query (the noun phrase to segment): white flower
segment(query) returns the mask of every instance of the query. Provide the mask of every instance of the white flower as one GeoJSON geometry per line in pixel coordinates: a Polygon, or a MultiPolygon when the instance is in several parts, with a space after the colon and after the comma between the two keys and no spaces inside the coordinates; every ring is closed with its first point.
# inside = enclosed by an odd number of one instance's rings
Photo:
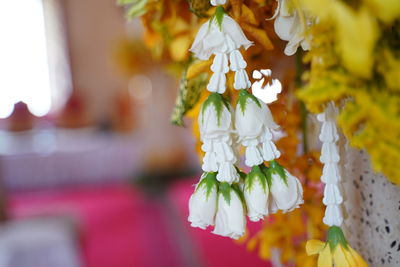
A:
{"type": "Polygon", "coordinates": [[[226,183],[221,183],[219,188],[218,199],[218,207],[215,222],[215,227],[213,233],[218,235],[230,237],[234,239],[238,239],[245,234],[246,221],[244,211],[244,207],[241,199],[239,194],[238,189],[234,189],[226,183]]]}
{"type": "Polygon", "coordinates": [[[188,221],[191,222],[191,226],[200,228],[205,229],[210,225],[214,225],[215,216],[217,208],[217,182],[215,178],[215,173],[205,173],[200,181],[197,186],[189,201],[189,214],[188,221]]]}
{"type": "Polygon", "coordinates": [[[341,209],[339,205],[329,205],[326,207],[325,214],[325,215],[323,219],[324,224],[328,225],[329,226],[341,226],[341,225],[343,221],[343,217],[341,209]]]}
{"type": "Polygon", "coordinates": [[[259,166],[254,166],[251,171],[248,175],[245,181],[244,188],[244,195],[246,203],[247,209],[247,213],[250,220],[256,222],[268,215],[268,198],[269,192],[268,187],[267,180],[264,174],[261,170],[259,166]]]}
{"type": "Polygon", "coordinates": [[[270,180],[271,180],[270,193],[271,198],[270,201],[270,212],[274,214],[277,210],[281,210],[285,213],[293,210],[299,207],[299,205],[303,203],[303,191],[302,186],[299,180],[281,167],[279,164],[273,161],[271,162],[270,167],[267,172],[270,180]]]}
{"type": "Polygon", "coordinates": [[[239,101],[235,113],[235,126],[239,136],[239,140],[249,140],[261,137],[264,133],[264,129],[267,128],[274,130],[280,128],[274,121],[271,112],[267,106],[267,105],[261,103],[253,96],[245,90],[241,90],[239,96],[239,101]]]}
{"type": "Polygon", "coordinates": [[[207,139],[201,148],[205,153],[205,155],[203,159],[202,170],[206,172],[216,172],[218,171],[217,156],[213,148],[213,141],[207,139]]]}
{"type": "Polygon", "coordinates": [[[271,130],[268,128],[266,128],[264,132],[264,134],[261,139],[262,145],[262,149],[263,159],[266,161],[270,161],[280,157],[280,152],[276,147],[272,139],[273,137],[271,130]]]}
{"type": "Polygon", "coordinates": [[[338,111],[333,103],[329,103],[324,112],[317,115],[317,119],[322,122],[321,132],[318,138],[323,142],[320,160],[324,165],[321,180],[325,184],[323,202],[326,206],[325,215],[322,222],[329,226],[341,226],[343,221],[343,217],[340,205],[343,201],[340,188],[340,183],[341,177],[338,162],[340,161],[340,157],[336,143],[339,138],[335,121],[338,111]]]}
{"type": "Polygon", "coordinates": [[[220,5],[224,5],[226,2],[226,0],[211,0],[210,3],[211,1],[211,5],[216,6],[220,5]]]}
{"type": "Polygon", "coordinates": [[[272,71],[269,69],[263,69],[259,71],[258,70],[254,70],[252,75],[253,79],[257,80],[251,85],[252,94],[266,104],[271,103],[277,100],[277,96],[282,90],[282,86],[279,80],[277,79],[271,79],[272,75],[272,71]],[[271,80],[264,85],[265,80],[265,76],[266,77],[271,80]]]}
{"type": "Polygon", "coordinates": [[[280,153],[273,142],[272,137],[272,131],[279,127],[274,121],[271,112],[265,104],[261,103],[252,95],[245,90],[241,90],[239,94],[239,99],[235,114],[235,126],[239,137],[238,141],[242,143],[242,145],[246,147],[246,159],[245,164],[250,167],[261,164],[265,160],[269,161],[279,157],[280,153]]]}
{"type": "Polygon", "coordinates": [[[238,90],[250,88],[251,87],[251,83],[249,79],[248,75],[245,69],[247,66],[247,64],[243,57],[239,51],[240,50],[235,50],[231,51],[229,56],[230,62],[230,69],[235,72],[234,84],[234,88],[238,90]]]}
{"type": "Polygon", "coordinates": [[[324,189],[324,193],[323,202],[326,206],[335,204],[336,205],[340,204],[343,202],[343,198],[341,195],[338,185],[334,184],[326,184],[324,189]]]}
{"type": "Polygon", "coordinates": [[[239,182],[239,175],[234,165],[234,163],[229,161],[225,161],[220,163],[219,166],[217,177],[216,177],[219,182],[226,182],[230,184],[234,183],[235,182],[239,182]]]}
{"type": "Polygon", "coordinates": [[[341,176],[339,170],[339,169],[336,163],[328,163],[324,164],[322,172],[321,181],[326,184],[332,184],[337,183],[341,180],[341,176]]]}
{"type": "Polygon", "coordinates": [[[239,25],[230,17],[224,14],[222,18],[221,27],[218,24],[218,20],[214,17],[210,20],[205,23],[201,26],[191,47],[190,51],[194,53],[196,57],[202,60],[208,60],[212,54],[222,53],[227,54],[234,50],[239,49],[243,47],[246,49],[252,45],[253,43],[247,39],[239,25]]]}
{"type": "Polygon", "coordinates": [[[229,134],[231,130],[231,120],[232,122],[231,113],[229,108],[220,95],[216,93],[210,95],[206,101],[204,102],[199,115],[198,121],[200,129],[201,139],[208,138],[215,138],[229,134]]]}
{"type": "Polygon", "coordinates": [[[234,83],[234,85],[233,85],[236,90],[246,89],[251,87],[251,83],[248,77],[248,75],[245,69],[239,69],[239,70],[235,72],[234,83]]]}
{"type": "Polygon", "coordinates": [[[259,165],[263,162],[263,158],[262,153],[259,146],[258,145],[258,141],[256,140],[250,140],[252,141],[247,141],[245,142],[246,146],[245,155],[245,164],[248,166],[254,166],[259,165]]]}
{"type": "Polygon", "coordinates": [[[208,91],[212,92],[216,92],[220,94],[224,93],[226,89],[226,78],[225,74],[229,71],[228,60],[228,58],[226,54],[221,53],[217,53],[215,57],[211,66],[211,71],[212,69],[213,73],[207,86],[208,91]]]}
{"type": "Polygon", "coordinates": [[[288,7],[288,0],[278,0],[278,7],[276,12],[273,18],[276,18],[274,23],[274,27],[275,31],[279,38],[283,40],[288,42],[284,51],[286,55],[290,56],[296,53],[298,47],[301,46],[303,50],[309,50],[310,46],[309,42],[305,35],[305,33],[307,26],[307,20],[302,11],[292,7],[288,7]]]}
{"type": "Polygon", "coordinates": [[[323,163],[335,163],[339,162],[340,158],[337,145],[333,142],[324,142],[322,146],[320,160],[323,163]]]}

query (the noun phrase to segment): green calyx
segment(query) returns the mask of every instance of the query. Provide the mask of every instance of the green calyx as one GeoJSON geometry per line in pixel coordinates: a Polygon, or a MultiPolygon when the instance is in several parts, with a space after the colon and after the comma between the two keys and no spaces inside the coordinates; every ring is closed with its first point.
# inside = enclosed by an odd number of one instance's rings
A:
{"type": "Polygon", "coordinates": [[[227,203],[230,205],[231,197],[231,191],[232,189],[230,185],[226,182],[221,182],[219,186],[219,193],[222,194],[222,195],[227,203]]]}
{"type": "Polygon", "coordinates": [[[243,89],[241,91],[240,89],[238,103],[243,114],[245,114],[244,113],[246,109],[247,103],[247,99],[249,98],[255,102],[260,109],[261,109],[261,105],[259,101],[254,95],[250,94],[247,90],[243,89]]]}
{"type": "Polygon", "coordinates": [[[272,181],[272,175],[274,174],[278,174],[280,178],[284,181],[284,182],[288,187],[287,177],[284,169],[277,161],[273,160],[269,163],[268,175],[270,180],[271,179],[272,181]]]}
{"type": "Polygon", "coordinates": [[[343,248],[348,249],[348,244],[345,237],[343,232],[341,228],[337,226],[331,226],[328,230],[328,236],[327,241],[329,245],[332,253],[337,246],[337,245],[341,245],[343,248]]]}
{"type": "MultiPolygon", "coordinates": [[[[224,104],[229,111],[229,106],[228,102],[224,99],[222,95],[217,93],[214,93],[210,94],[203,104],[201,112],[204,116],[204,111],[211,105],[213,105],[215,109],[217,114],[217,118],[218,126],[220,126],[220,120],[224,104]]],[[[203,119],[204,119],[204,117],[203,115],[203,119]]]]}
{"type": "Polygon", "coordinates": [[[225,11],[223,7],[222,6],[218,6],[216,9],[214,16],[212,19],[213,20],[215,19],[217,22],[217,24],[220,30],[222,31],[222,25],[223,17],[225,13],[225,11]]]}
{"type": "Polygon", "coordinates": [[[266,192],[267,188],[267,179],[264,172],[263,171],[260,167],[261,166],[253,166],[250,172],[247,176],[245,183],[245,190],[251,191],[253,186],[257,179],[260,182],[263,188],[264,192],[266,192]]]}
{"type": "Polygon", "coordinates": [[[272,184],[272,180],[271,175],[270,176],[268,169],[269,171],[269,168],[263,164],[260,164],[259,166],[266,178],[267,182],[269,188],[271,188],[272,184]]]}
{"type": "Polygon", "coordinates": [[[218,182],[216,178],[216,173],[214,172],[207,172],[209,173],[204,173],[204,177],[199,184],[196,189],[196,191],[203,187],[205,187],[206,196],[206,200],[208,200],[209,197],[214,188],[217,190],[218,186],[218,182]]]}

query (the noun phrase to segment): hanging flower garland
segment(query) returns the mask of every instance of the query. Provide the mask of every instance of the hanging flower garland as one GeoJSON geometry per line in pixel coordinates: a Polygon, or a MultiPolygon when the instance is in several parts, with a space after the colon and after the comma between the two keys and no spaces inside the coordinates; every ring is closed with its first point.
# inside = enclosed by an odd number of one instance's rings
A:
{"type": "MultiPolygon", "coordinates": [[[[237,238],[244,234],[246,213],[252,222],[263,219],[277,209],[290,211],[302,202],[302,193],[298,181],[276,163],[276,158],[305,184],[303,207],[288,214],[278,213],[248,243],[249,248],[259,244],[259,256],[264,259],[270,259],[272,249],[280,248],[282,263],[291,262],[300,266],[314,266],[304,254],[305,243],[294,241],[307,237],[314,239],[324,239],[323,221],[329,228],[326,243],[311,239],[306,247],[309,254],[320,254],[319,266],[365,266],[363,261],[347,242],[341,229],[343,218],[340,204],[344,201],[340,188],[340,160],[337,151],[337,133],[334,114],[338,113],[338,123],[351,144],[367,149],[376,170],[382,170],[394,183],[398,183],[399,170],[395,165],[400,154],[398,146],[399,83],[399,36],[400,2],[379,0],[357,1],[319,0],[289,0],[265,1],[188,0],[191,11],[199,17],[200,22],[212,16],[199,30],[191,50],[201,61],[190,61],[188,52],[197,24],[184,0],[128,0],[120,2],[133,3],[128,12],[140,15],[145,28],[145,43],[158,58],[165,50],[174,62],[188,62],[181,80],[178,124],[183,125],[182,117],[191,108],[190,115],[200,122],[194,125],[194,134],[202,142],[198,149],[204,152],[203,173],[190,200],[190,221],[194,227],[206,228],[215,225],[214,233],[237,238]],[[247,64],[253,69],[265,65],[265,50],[272,50],[272,44],[266,33],[274,30],[279,38],[288,42],[282,50],[272,37],[274,44],[287,55],[294,55],[299,48],[306,51],[304,61],[310,63],[310,70],[303,73],[308,83],[295,94],[303,101],[311,112],[320,113],[332,100],[345,106],[338,112],[331,106],[319,117],[323,122],[321,161],[325,164],[321,180],[325,184],[323,200],[319,201],[321,194],[315,178],[321,175],[311,167],[319,165],[317,152],[305,151],[298,155],[300,122],[285,129],[286,136],[274,144],[272,136],[277,127],[267,107],[246,90],[251,86],[246,71],[247,64]],[[244,164],[252,168],[246,176],[238,167],[240,157],[236,152],[239,144],[245,148],[244,164]],[[239,49],[250,47],[251,43],[242,32],[241,27],[255,43],[257,48],[246,52],[247,63],[239,49]],[[266,18],[276,19],[272,24],[263,23],[266,18]],[[204,86],[212,93],[203,93],[204,86]],[[204,105],[195,105],[200,98],[204,105]],[[323,216],[322,201],[326,208],[323,216]],[[232,98],[237,100],[236,106],[232,103],[232,98]],[[230,11],[231,18],[224,9],[230,11]],[[228,89],[237,89],[236,93],[228,89]]],[[[281,126],[291,125],[289,117],[300,118],[301,108],[291,109],[289,114],[287,105],[274,111],[275,119],[287,115],[289,119],[277,120],[281,126]]],[[[292,90],[284,90],[277,102],[285,103],[284,98],[293,98],[292,90]]]]}
{"type": "Polygon", "coordinates": [[[226,1],[212,1],[211,5],[218,5],[214,16],[200,27],[191,49],[196,58],[207,60],[214,54],[214,59],[211,67],[212,75],[206,89],[211,93],[202,105],[198,121],[200,129],[200,138],[203,143],[201,149],[205,152],[202,168],[204,173],[189,201],[189,220],[193,226],[204,229],[208,226],[215,226],[213,233],[237,239],[245,234],[246,212],[252,222],[262,219],[270,213],[275,213],[279,210],[286,212],[291,211],[303,203],[302,195],[303,191],[299,180],[282,167],[275,159],[279,157],[280,153],[273,142],[273,131],[278,129],[267,106],[247,91],[251,86],[246,69],[247,64],[239,50],[241,48],[246,49],[253,44],[246,38],[239,25],[230,17],[226,14],[222,5],[226,1]],[[235,110],[235,120],[233,120],[232,108],[222,95],[226,90],[226,74],[230,71],[235,72],[233,87],[240,92],[235,110]],[[251,168],[250,174],[246,175],[236,165],[239,158],[235,152],[238,143],[246,147],[245,164],[251,168]],[[268,167],[264,165],[264,161],[269,161],[268,167]]]}
{"type": "Polygon", "coordinates": [[[309,240],[306,245],[306,250],[308,255],[319,254],[318,261],[318,267],[331,266],[343,267],[347,266],[352,267],[359,267],[368,266],[359,254],[351,248],[347,241],[341,228],[343,221],[341,206],[343,199],[340,188],[341,177],[338,163],[340,159],[337,143],[339,139],[335,121],[338,111],[334,104],[330,103],[323,113],[318,115],[318,120],[322,123],[321,132],[319,137],[322,144],[322,148],[320,160],[324,164],[323,173],[320,180],[325,184],[323,202],[326,207],[325,214],[323,221],[327,226],[329,226],[326,243],[318,240],[309,240]]]}

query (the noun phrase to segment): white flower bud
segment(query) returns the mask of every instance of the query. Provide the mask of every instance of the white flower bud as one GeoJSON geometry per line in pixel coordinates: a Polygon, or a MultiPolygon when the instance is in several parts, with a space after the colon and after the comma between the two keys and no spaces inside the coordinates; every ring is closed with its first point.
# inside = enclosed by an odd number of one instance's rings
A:
{"type": "Polygon", "coordinates": [[[199,123],[201,138],[203,140],[206,138],[217,138],[223,136],[229,135],[231,128],[231,120],[232,120],[230,111],[227,106],[227,105],[219,94],[214,93],[210,95],[203,105],[200,112],[198,121],[199,123]],[[217,113],[217,108],[219,108],[221,112],[217,113]]]}
{"type": "Polygon", "coordinates": [[[259,166],[254,166],[252,170],[248,175],[245,181],[244,190],[244,195],[246,202],[247,210],[247,214],[250,220],[256,222],[268,215],[268,198],[269,192],[268,187],[267,180],[264,174],[261,170],[259,166]]]}
{"type": "Polygon", "coordinates": [[[339,205],[329,205],[326,207],[325,214],[325,215],[323,219],[324,224],[325,224],[329,226],[338,226],[340,227],[343,222],[343,217],[341,209],[339,205]]]}
{"type": "Polygon", "coordinates": [[[235,72],[234,83],[234,85],[233,85],[236,90],[246,89],[251,87],[251,83],[249,79],[248,75],[245,69],[240,69],[235,72]]]}
{"type": "Polygon", "coordinates": [[[268,170],[268,176],[271,181],[270,192],[272,204],[270,207],[272,208],[271,213],[274,213],[278,210],[282,210],[285,214],[285,212],[289,212],[299,207],[299,205],[303,203],[303,191],[302,186],[300,182],[296,177],[292,175],[277,163],[272,161],[268,170]]]}
{"type": "Polygon", "coordinates": [[[229,162],[224,162],[219,164],[219,168],[218,172],[217,177],[216,177],[219,182],[226,182],[230,184],[239,182],[239,175],[233,163],[229,162]]]}
{"type": "Polygon", "coordinates": [[[192,227],[198,227],[204,229],[210,225],[214,225],[215,220],[215,216],[217,208],[217,190],[218,184],[215,178],[215,173],[205,173],[200,181],[197,186],[189,201],[189,215],[188,220],[191,224],[192,227]]]}
{"type": "Polygon", "coordinates": [[[244,211],[244,207],[238,191],[236,191],[240,189],[234,189],[226,183],[222,183],[219,188],[218,199],[218,207],[215,222],[215,227],[213,233],[219,235],[234,238],[232,239],[237,239],[245,234],[246,221],[244,211]]]}

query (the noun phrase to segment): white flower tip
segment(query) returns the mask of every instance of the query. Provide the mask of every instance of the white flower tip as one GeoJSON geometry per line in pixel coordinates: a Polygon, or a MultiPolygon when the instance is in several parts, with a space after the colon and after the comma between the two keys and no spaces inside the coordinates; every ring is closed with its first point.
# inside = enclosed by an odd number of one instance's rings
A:
{"type": "Polygon", "coordinates": [[[260,71],[256,70],[254,70],[252,74],[253,79],[261,79],[262,77],[262,73],[260,71]]]}

